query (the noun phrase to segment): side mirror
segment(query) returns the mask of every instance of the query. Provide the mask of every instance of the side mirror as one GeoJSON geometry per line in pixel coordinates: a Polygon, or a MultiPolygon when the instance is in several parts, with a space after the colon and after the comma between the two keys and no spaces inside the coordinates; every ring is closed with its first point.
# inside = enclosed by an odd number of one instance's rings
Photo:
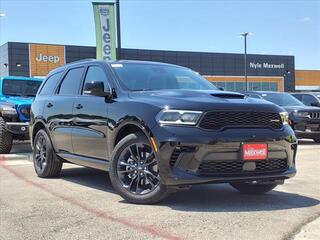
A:
{"type": "Polygon", "coordinates": [[[222,87],[217,88],[222,91],[226,90],[222,87]]]}
{"type": "Polygon", "coordinates": [[[106,92],[104,89],[104,82],[100,81],[94,81],[86,83],[85,84],[83,92],[84,94],[89,95],[101,97],[109,97],[111,96],[111,92],[106,92]]]}

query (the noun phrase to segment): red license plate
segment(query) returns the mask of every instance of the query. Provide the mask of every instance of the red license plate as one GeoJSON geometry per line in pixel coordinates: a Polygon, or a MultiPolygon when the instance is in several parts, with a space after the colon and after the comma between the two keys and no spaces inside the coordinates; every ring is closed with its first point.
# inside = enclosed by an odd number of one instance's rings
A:
{"type": "Polygon", "coordinates": [[[246,161],[262,160],[266,160],[268,156],[268,148],[267,144],[263,143],[247,143],[242,145],[243,155],[243,159],[246,161]]]}

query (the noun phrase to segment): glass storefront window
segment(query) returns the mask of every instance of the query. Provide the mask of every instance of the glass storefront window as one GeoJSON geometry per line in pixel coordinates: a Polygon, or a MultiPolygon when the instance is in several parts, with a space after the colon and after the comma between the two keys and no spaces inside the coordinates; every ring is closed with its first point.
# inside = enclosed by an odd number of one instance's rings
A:
{"type": "MultiPolygon", "coordinates": [[[[278,83],[270,82],[266,81],[264,82],[248,82],[248,90],[251,91],[278,91],[278,83]]],[[[245,86],[245,82],[231,82],[227,81],[229,82],[210,82],[214,85],[219,88],[220,87],[224,88],[227,91],[238,91],[240,92],[245,91],[246,87],[245,86]]]]}
{"type": "Polygon", "coordinates": [[[236,90],[235,87],[235,82],[226,82],[226,85],[225,90],[230,91],[235,91],[236,90]]]}
{"type": "Polygon", "coordinates": [[[278,84],[276,83],[270,83],[270,91],[278,91],[278,84]]]}
{"type": "Polygon", "coordinates": [[[236,82],[235,85],[235,89],[238,91],[245,91],[246,87],[245,89],[245,83],[243,82],[236,82]]]}

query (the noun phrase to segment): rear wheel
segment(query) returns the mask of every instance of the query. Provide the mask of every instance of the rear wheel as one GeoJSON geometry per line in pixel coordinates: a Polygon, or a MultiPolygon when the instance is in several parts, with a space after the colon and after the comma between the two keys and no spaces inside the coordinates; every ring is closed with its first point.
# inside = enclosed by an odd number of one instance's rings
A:
{"type": "Polygon", "coordinates": [[[12,134],[6,129],[5,124],[6,124],[3,118],[1,116],[0,118],[0,154],[6,154],[10,153],[12,147],[13,139],[12,134]]]}
{"type": "Polygon", "coordinates": [[[152,204],[160,201],[166,197],[168,193],[167,185],[162,184],[159,174],[158,162],[151,146],[146,136],[139,133],[135,133],[129,135],[124,138],[116,145],[110,168],[110,176],[111,182],[114,188],[123,198],[129,202],[139,204],[152,204]]]}
{"type": "Polygon", "coordinates": [[[277,184],[272,183],[268,184],[250,183],[241,182],[237,183],[230,183],[231,186],[239,191],[239,192],[247,194],[260,194],[268,192],[274,189],[277,185],[277,184]]]}
{"type": "Polygon", "coordinates": [[[42,129],[37,132],[37,133],[34,140],[34,145],[33,158],[34,168],[36,172],[39,177],[44,178],[54,177],[60,174],[62,168],[62,164],[63,164],[56,156],[53,150],[51,142],[47,133],[42,129]]]}

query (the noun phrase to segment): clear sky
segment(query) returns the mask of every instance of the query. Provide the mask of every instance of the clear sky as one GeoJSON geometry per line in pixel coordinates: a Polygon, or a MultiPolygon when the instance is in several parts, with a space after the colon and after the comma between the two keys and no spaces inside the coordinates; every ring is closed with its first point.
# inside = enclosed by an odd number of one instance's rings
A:
{"type": "MultiPolygon", "coordinates": [[[[128,48],[199,51],[210,52],[230,52],[239,53],[243,52],[243,40],[239,37],[239,33],[246,31],[254,33],[248,38],[248,52],[258,54],[276,54],[295,55],[296,69],[320,69],[320,0],[240,0],[234,1],[218,0],[121,0],[121,12],[122,46],[128,48]]],[[[95,39],[93,13],[91,1],[87,0],[0,0],[0,44],[10,41],[80,45],[95,46],[95,39]]]]}

